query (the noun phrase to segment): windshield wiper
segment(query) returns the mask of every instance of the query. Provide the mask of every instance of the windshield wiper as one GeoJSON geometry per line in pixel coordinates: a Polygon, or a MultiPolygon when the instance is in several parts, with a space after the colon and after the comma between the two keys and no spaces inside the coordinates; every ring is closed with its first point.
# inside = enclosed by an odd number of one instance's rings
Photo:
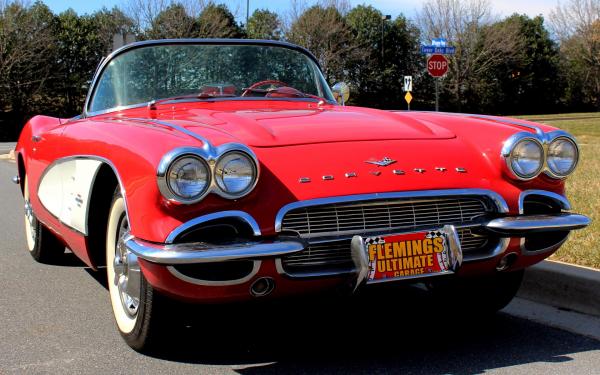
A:
{"type": "MultiPolygon", "coordinates": [[[[306,93],[292,87],[288,86],[282,86],[284,87],[279,87],[267,89],[253,88],[243,88],[241,92],[252,92],[262,94],[266,97],[268,97],[267,95],[274,93],[274,94],[287,95],[302,98],[308,98],[318,100],[325,100],[324,98],[314,95],[306,93]],[[289,91],[284,89],[289,89],[289,91]]],[[[284,95],[280,97],[285,97],[284,95]]]]}
{"type": "Polygon", "coordinates": [[[155,110],[157,105],[166,102],[181,100],[192,99],[199,99],[197,100],[205,99],[209,99],[223,97],[235,97],[238,95],[232,94],[210,93],[200,93],[196,94],[186,95],[180,96],[176,96],[164,98],[153,100],[148,103],[148,109],[155,110]]]}

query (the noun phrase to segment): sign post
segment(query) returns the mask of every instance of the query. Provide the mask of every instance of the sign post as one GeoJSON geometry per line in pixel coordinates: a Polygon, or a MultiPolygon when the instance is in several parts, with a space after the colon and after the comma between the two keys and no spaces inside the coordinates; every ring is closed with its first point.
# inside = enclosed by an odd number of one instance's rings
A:
{"type": "Polygon", "coordinates": [[[448,61],[444,55],[438,54],[433,54],[427,61],[427,68],[428,72],[431,76],[435,78],[435,83],[436,111],[439,111],[439,78],[443,77],[447,73],[448,69],[448,61]]]}
{"type": "Polygon", "coordinates": [[[443,77],[447,73],[448,67],[448,61],[444,55],[454,55],[456,52],[456,47],[448,46],[447,40],[443,38],[433,38],[430,45],[421,45],[421,54],[426,55],[431,55],[427,61],[427,68],[430,75],[435,78],[435,105],[436,111],[439,111],[439,78],[443,77]]]}
{"type": "Polygon", "coordinates": [[[403,88],[406,93],[405,98],[406,101],[408,106],[408,111],[410,111],[410,104],[412,100],[412,95],[411,93],[413,89],[413,83],[412,76],[404,76],[404,88],[403,88]]]}

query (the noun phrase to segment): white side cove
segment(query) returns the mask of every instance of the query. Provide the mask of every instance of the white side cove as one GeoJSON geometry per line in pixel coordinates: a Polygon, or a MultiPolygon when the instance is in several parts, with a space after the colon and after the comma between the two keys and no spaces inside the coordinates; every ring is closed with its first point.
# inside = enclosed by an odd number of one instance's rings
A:
{"type": "Polygon", "coordinates": [[[89,208],[89,201],[92,190],[93,182],[102,163],[98,160],[82,159],[68,159],[64,161],[59,161],[48,168],[42,178],[39,185],[38,191],[38,195],[41,202],[48,211],[59,219],[62,223],[87,236],[87,220],[89,208]]]}

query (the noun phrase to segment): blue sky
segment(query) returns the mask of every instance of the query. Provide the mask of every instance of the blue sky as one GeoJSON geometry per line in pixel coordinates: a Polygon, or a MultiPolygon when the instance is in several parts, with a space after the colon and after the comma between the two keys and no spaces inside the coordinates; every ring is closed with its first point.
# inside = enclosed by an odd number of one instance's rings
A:
{"type": "MultiPolygon", "coordinates": [[[[508,15],[515,12],[520,13],[524,13],[533,16],[540,14],[547,16],[552,9],[557,6],[558,0],[493,0],[492,3],[495,12],[501,15],[508,15]]],[[[104,6],[111,8],[122,3],[127,0],[81,0],[77,1],[69,0],[43,0],[52,10],[58,13],[63,11],[69,8],[73,8],[77,13],[90,13],[104,6]]],[[[422,2],[421,0],[351,0],[351,5],[365,4],[369,4],[379,9],[386,14],[390,14],[396,16],[401,13],[412,17],[420,7],[422,2]]],[[[250,8],[251,12],[257,8],[266,8],[274,11],[285,12],[289,7],[291,1],[285,0],[250,0],[250,8]]],[[[240,20],[245,18],[246,10],[246,0],[222,0],[216,2],[226,3],[240,20]]]]}

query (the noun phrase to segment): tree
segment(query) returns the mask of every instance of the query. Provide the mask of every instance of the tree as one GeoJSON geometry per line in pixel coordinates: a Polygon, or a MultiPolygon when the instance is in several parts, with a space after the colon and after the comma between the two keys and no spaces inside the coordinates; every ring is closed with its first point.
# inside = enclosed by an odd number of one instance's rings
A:
{"type": "Polygon", "coordinates": [[[262,9],[256,9],[248,21],[247,30],[248,37],[254,39],[262,39],[277,40],[281,39],[282,33],[281,26],[281,22],[278,15],[276,13],[262,9]]]}
{"type": "Polygon", "coordinates": [[[344,68],[346,61],[357,57],[358,50],[350,29],[346,23],[341,13],[334,7],[323,7],[319,5],[315,5],[304,11],[298,18],[293,21],[285,37],[293,43],[303,46],[309,50],[317,57],[326,76],[329,81],[341,80],[345,77],[344,68]]]}
{"type": "Polygon", "coordinates": [[[481,109],[487,112],[508,114],[523,113],[541,113],[560,108],[560,98],[564,87],[559,77],[560,56],[557,44],[552,39],[544,26],[544,18],[539,16],[532,19],[524,15],[516,14],[490,26],[492,28],[498,28],[502,30],[508,27],[518,29],[521,48],[517,52],[512,59],[503,60],[492,69],[488,70],[486,79],[481,80],[479,95],[479,102],[481,109]]]}
{"type": "Polygon", "coordinates": [[[428,0],[423,6],[422,10],[418,15],[419,22],[423,31],[424,42],[432,38],[445,38],[456,47],[456,54],[450,57],[449,73],[443,81],[447,91],[450,95],[448,105],[460,111],[478,109],[478,96],[481,91],[481,84],[485,83],[487,72],[494,69],[500,62],[512,59],[521,48],[518,28],[514,24],[509,23],[496,27],[489,27],[494,21],[489,0],[428,0]]]}
{"type": "Polygon", "coordinates": [[[360,5],[352,9],[346,16],[346,20],[351,30],[358,47],[363,53],[360,59],[350,60],[346,66],[348,78],[355,93],[351,97],[351,102],[371,107],[390,108],[398,108],[403,100],[402,83],[404,75],[412,75],[415,79],[415,88],[419,87],[417,97],[424,99],[427,91],[425,85],[427,80],[422,74],[424,66],[423,61],[416,48],[419,40],[419,32],[417,28],[402,16],[397,17],[394,21],[382,23],[382,13],[371,6],[360,5]],[[382,41],[385,51],[382,59],[382,41]]]}
{"type": "Polygon", "coordinates": [[[199,26],[198,36],[202,38],[240,38],[246,35],[238,24],[237,24],[233,15],[225,5],[220,4],[208,3],[200,13],[197,19],[199,26]]]}
{"type": "Polygon", "coordinates": [[[582,109],[600,109],[600,0],[570,0],[564,5],[558,5],[550,16],[552,26],[560,41],[560,47],[563,57],[564,74],[569,84],[566,93],[566,100],[582,109]]]}
{"type": "Polygon", "coordinates": [[[152,39],[185,38],[190,38],[197,37],[199,33],[199,25],[196,19],[195,19],[189,15],[183,5],[179,4],[172,4],[157,14],[150,24],[150,28],[146,32],[146,36],[152,39]]]}
{"type": "Polygon", "coordinates": [[[3,123],[0,129],[0,137],[14,137],[16,126],[20,126],[28,116],[36,110],[39,96],[43,93],[43,89],[52,72],[52,62],[55,56],[53,28],[55,20],[53,14],[45,4],[37,2],[28,7],[18,2],[13,2],[0,9],[0,109],[3,113],[0,120],[9,122],[13,125],[8,126],[3,123]]]}

